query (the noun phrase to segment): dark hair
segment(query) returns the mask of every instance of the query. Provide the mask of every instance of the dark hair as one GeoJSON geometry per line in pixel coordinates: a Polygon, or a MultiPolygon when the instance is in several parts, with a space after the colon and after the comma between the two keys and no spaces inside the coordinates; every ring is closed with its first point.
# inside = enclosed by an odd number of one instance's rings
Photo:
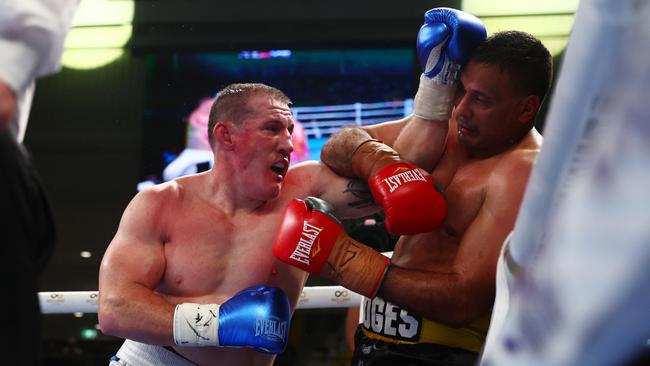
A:
{"type": "Polygon", "coordinates": [[[552,57],[547,49],[540,40],[527,33],[519,31],[506,31],[495,33],[474,50],[470,61],[486,64],[499,66],[501,70],[510,74],[516,91],[525,95],[538,95],[541,103],[549,89],[552,76],[552,57]]]}
{"type": "Polygon", "coordinates": [[[292,101],[280,90],[261,83],[239,83],[237,84],[231,84],[225,87],[217,94],[210,111],[208,127],[209,141],[211,146],[214,148],[214,136],[213,131],[214,127],[218,121],[228,120],[239,126],[247,115],[253,113],[248,104],[249,99],[253,96],[260,95],[265,95],[276,101],[290,105],[292,101]]]}

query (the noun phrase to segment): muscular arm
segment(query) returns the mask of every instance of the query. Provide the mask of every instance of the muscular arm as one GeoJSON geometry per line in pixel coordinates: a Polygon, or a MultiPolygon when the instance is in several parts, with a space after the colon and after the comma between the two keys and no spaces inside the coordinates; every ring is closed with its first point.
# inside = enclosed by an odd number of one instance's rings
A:
{"type": "Polygon", "coordinates": [[[392,146],[404,159],[423,169],[428,172],[431,172],[440,159],[445,149],[449,126],[449,120],[427,120],[413,116],[407,125],[406,124],[392,146]]]}
{"type": "Polygon", "coordinates": [[[337,174],[347,177],[356,177],[352,167],[352,156],[356,151],[358,146],[364,142],[373,139],[378,140],[387,145],[392,147],[394,143],[404,126],[408,124],[410,120],[417,117],[411,116],[400,120],[392,121],[369,126],[359,127],[348,126],[344,128],[330,137],[323,147],[321,153],[321,160],[337,174]]]}
{"type": "Polygon", "coordinates": [[[508,233],[512,230],[521,202],[532,163],[532,159],[522,158],[503,164],[494,171],[488,183],[485,201],[476,218],[464,233],[453,266],[447,271],[425,271],[411,270],[394,266],[389,271],[380,292],[380,296],[412,312],[438,322],[452,326],[465,326],[486,313],[493,303],[495,294],[495,278],[496,264],[501,246],[508,233]]]}
{"type": "Polygon", "coordinates": [[[123,214],[118,231],[104,255],[99,272],[99,321],[103,333],[115,336],[152,344],[173,345],[172,322],[175,305],[168,302],[154,291],[163,275],[166,263],[163,248],[164,239],[161,227],[160,213],[163,200],[162,191],[148,190],[140,193],[133,199],[123,214]]]}
{"type": "Polygon", "coordinates": [[[444,150],[449,125],[448,120],[441,120],[437,121],[427,120],[412,115],[403,119],[362,127],[347,127],[332,136],[323,147],[321,154],[321,160],[335,172],[343,176],[350,177],[355,177],[351,165],[352,155],[360,144],[370,139],[376,139],[395,149],[403,159],[412,163],[430,172],[440,158],[444,150]]]}
{"type": "Polygon", "coordinates": [[[291,178],[286,181],[290,186],[293,182],[302,188],[298,198],[303,198],[307,196],[314,196],[328,201],[335,209],[338,216],[343,219],[364,217],[381,210],[374,202],[368,186],[364,181],[354,178],[343,177],[336,174],[325,165],[319,162],[309,161],[294,165],[290,170],[291,178]]]}
{"type": "MultiPolygon", "coordinates": [[[[372,197],[383,209],[386,215],[386,228],[391,234],[401,235],[427,232],[440,226],[443,222],[447,206],[443,195],[438,191],[431,175],[411,163],[389,146],[378,139],[399,143],[414,156],[422,137],[411,128],[412,124],[424,122],[415,116],[411,116],[402,120],[374,126],[366,129],[350,128],[344,130],[332,138],[322,151],[321,159],[338,174],[349,177],[358,177],[368,184],[372,197]],[[411,136],[418,141],[409,141],[411,136]]],[[[436,149],[425,148],[425,153],[417,153],[418,157],[434,156],[437,162],[445,144],[440,144],[434,154],[429,154],[436,149]]],[[[438,132],[439,128],[430,128],[431,131],[438,132]]],[[[437,121],[441,124],[445,121],[437,121]]]]}

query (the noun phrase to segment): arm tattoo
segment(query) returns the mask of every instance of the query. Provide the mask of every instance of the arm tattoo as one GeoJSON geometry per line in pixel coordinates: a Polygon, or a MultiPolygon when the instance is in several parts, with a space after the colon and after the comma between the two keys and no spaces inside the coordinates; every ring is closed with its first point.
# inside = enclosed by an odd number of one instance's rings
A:
{"type": "Polygon", "coordinates": [[[356,208],[365,208],[370,206],[375,203],[371,194],[369,187],[363,180],[357,179],[350,179],[344,192],[345,193],[349,193],[359,199],[352,201],[348,202],[348,206],[356,208]]]}

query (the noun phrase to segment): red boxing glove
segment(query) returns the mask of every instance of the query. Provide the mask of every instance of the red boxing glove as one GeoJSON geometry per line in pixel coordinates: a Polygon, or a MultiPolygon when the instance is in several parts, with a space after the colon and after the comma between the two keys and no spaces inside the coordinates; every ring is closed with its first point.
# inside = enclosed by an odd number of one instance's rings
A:
{"type": "Polygon", "coordinates": [[[431,175],[410,163],[400,162],[388,166],[379,171],[375,176],[369,179],[369,183],[372,194],[378,204],[384,208],[386,219],[387,230],[392,233],[403,235],[414,234],[430,231],[439,227],[445,219],[447,208],[446,202],[442,194],[436,187],[431,175]]]}
{"type": "Polygon", "coordinates": [[[384,209],[387,229],[391,234],[406,235],[428,232],[437,229],[444,221],[447,211],[446,201],[440,190],[436,186],[430,174],[403,160],[397,152],[390,147],[375,140],[369,140],[360,144],[352,155],[351,164],[354,174],[368,181],[374,200],[384,209]]]}
{"type": "Polygon", "coordinates": [[[329,203],[314,197],[309,197],[304,200],[294,199],[287,207],[273,243],[273,253],[275,257],[286,263],[312,273],[328,278],[347,288],[360,294],[371,298],[376,295],[387,272],[390,263],[389,259],[371,248],[354,240],[347,235],[336,217],[332,214],[333,210],[329,203]]]}

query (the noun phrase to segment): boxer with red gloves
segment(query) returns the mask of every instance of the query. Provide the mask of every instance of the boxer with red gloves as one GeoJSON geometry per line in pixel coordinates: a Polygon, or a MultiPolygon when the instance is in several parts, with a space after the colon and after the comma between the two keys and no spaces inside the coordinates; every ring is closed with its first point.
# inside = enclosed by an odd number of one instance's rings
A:
{"type": "Polygon", "coordinates": [[[354,240],[343,230],[339,221],[334,215],[332,206],[327,202],[315,197],[307,197],[304,201],[300,199],[294,199],[286,208],[283,219],[277,232],[273,244],[273,253],[275,257],[286,263],[337,282],[343,286],[367,297],[374,297],[377,293],[386,274],[390,263],[389,259],[371,248],[354,240]]]}

